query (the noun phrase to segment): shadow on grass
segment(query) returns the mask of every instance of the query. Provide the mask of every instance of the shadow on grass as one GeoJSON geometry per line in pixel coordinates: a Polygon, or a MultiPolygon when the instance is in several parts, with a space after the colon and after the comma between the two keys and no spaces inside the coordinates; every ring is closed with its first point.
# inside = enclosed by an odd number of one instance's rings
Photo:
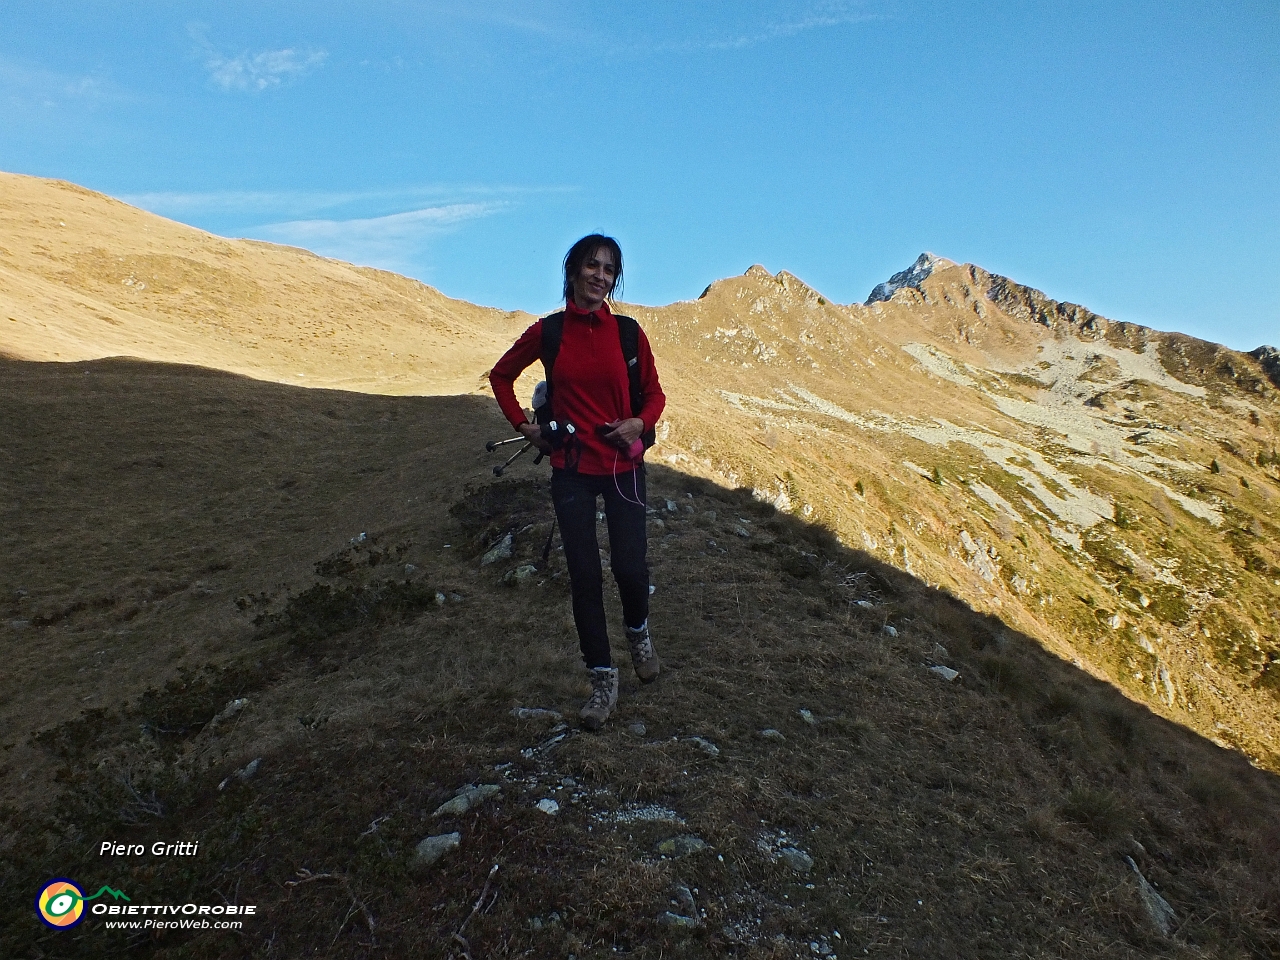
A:
{"type": "MultiPolygon", "coordinates": [[[[129,669],[145,686],[60,723],[32,723],[23,733],[57,775],[43,806],[5,809],[0,947],[6,956],[284,957],[289,956],[792,956],[833,951],[888,955],[1250,956],[1280,951],[1280,833],[1274,823],[1278,778],[1131,701],[1003,623],[749,495],[659,466],[649,467],[654,628],[667,673],[653,689],[626,680],[618,716],[596,737],[509,715],[515,705],[573,711],[572,645],[562,561],[540,559],[550,524],[544,467],[493,480],[483,458],[465,452],[505,428],[485,398],[387,398],[289,388],[193,369],[113,361],[72,365],[3,364],[6,429],[24,427],[12,479],[25,513],[5,515],[34,539],[11,555],[22,583],[37,583],[57,544],[87,538],[108,545],[157,514],[167,523],[135,557],[87,548],[86,578],[115,603],[95,606],[67,587],[55,606],[70,612],[21,633],[24,647],[77,637],[116,621],[82,619],[128,605],[129,584],[185,542],[217,541],[250,510],[257,556],[192,557],[159,572],[170,586],[198,580],[198,565],[221,566],[246,623],[235,648],[197,651],[178,672],[157,645],[137,650],[129,669]],[[98,916],[67,932],[42,927],[30,905],[38,889],[57,875],[124,890],[135,904],[257,904],[239,931],[106,930],[98,916]],[[293,731],[257,755],[231,705],[246,698],[273,704],[293,731]],[[1147,922],[1125,857],[1131,857],[1177,911],[1178,929],[1166,938],[1147,922]],[[299,694],[324,680],[366,705],[331,723],[299,694]],[[102,841],[139,844],[198,840],[198,856],[102,856],[102,841]],[[412,866],[422,837],[457,830],[461,850],[427,871],[412,866]],[[434,813],[466,783],[499,783],[500,798],[454,815],[434,813]],[[426,549],[427,523],[402,516],[407,492],[420,495],[450,547],[426,549]],[[694,833],[707,847],[681,858],[658,853],[659,842],[694,833]],[[687,929],[663,920],[687,886],[698,914],[687,929]],[[782,848],[806,850],[812,872],[796,875],[772,854],[782,848]],[[481,568],[480,555],[510,533],[512,557],[481,568]],[[492,864],[500,864],[494,905],[474,911],[492,864]],[[367,515],[382,525],[347,543],[351,522],[367,515]],[[306,517],[325,517],[342,535],[297,526],[306,517]],[[538,573],[515,587],[506,574],[525,563],[538,573]],[[344,496],[360,503],[346,514],[331,507],[344,496]],[[556,817],[535,806],[555,798],[556,817]],[[959,672],[949,683],[932,666],[959,672]]],[[[145,632],[148,611],[124,621],[145,632]]]]}

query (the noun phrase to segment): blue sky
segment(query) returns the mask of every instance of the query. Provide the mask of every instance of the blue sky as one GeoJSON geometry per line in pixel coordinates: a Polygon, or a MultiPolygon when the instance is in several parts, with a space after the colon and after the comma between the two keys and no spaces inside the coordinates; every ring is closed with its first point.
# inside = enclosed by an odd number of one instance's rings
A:
{"type": "Polygon", "coordinates": [[[556,0],[417,2],[45,2],[0,7],[0,169],[74,181],[213,232],[288,243],[413,275],[455,297],[510,309],[549,310],[559,294],[558,263],[572,240],[596,229],[619,237],[626,257],[626,299],[654,305],[697,296],[709,282],[759,264],[791,271],[837,302],[857,301],[923,250],[985,267],[1117,319],[1178,330],[1247,350],[1280,339],[1280,3],[1036,2],[933,3],[922,0],[569,3],[556,0]]]}

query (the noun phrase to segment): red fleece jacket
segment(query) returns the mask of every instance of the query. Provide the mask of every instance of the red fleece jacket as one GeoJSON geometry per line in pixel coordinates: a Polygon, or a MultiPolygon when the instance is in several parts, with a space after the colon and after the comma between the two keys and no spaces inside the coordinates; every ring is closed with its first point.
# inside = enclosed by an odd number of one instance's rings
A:
{"type": "MultiPolygon", "coordinates": [[[[629,380],[619,338],[617,321],[606,304],[589,314],[570,302],[566,307],[560,347],[553,368],[553,390],[556,419],[572,423],[582,444],[578,472],[591,475],[608,475],[633,469],[643,458],[643,454],[634,461],[598,436],[597,426],[632,417],[629,380]]],[[[513,383],[527,367],[541,359],[542,320],[531,325],[490,371],[490,383],[504,415],[515,428],[528,420],[516,397],[513,383]]],[[[666,404],[647,337],[641,329],[639,336],[639,364],[643,403],[638,415],[647,429],[654,427],[666,404]]],[[[553,467],[564,468],[564,452],[559,449],[550,456],[553,467]]]]}

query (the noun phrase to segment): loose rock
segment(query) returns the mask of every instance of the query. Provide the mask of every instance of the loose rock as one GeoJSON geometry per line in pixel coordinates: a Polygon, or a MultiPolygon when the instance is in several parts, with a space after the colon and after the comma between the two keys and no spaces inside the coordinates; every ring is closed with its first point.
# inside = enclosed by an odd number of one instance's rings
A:
{"type": "Polygon", "coordinates": [[[812,868],[814,861],[806,852],[793,847],[783,847],[778,852],[778,859],[787,867],[797,873],[808,874],[812,868]]]}
{"type": "Polygon", "coordinates": [[[496,544],[487,551],[481,559],[481,566],[483,567],[503,559],[509,559],[512,555],[513,539],[512,534],[508,533],[496,544]]]}
{"type": "Polygon", "coordinates": [[[697,927],[698,923],[698,919],[677,914],[670,911],[666,911],[659,917],[659,921],[662,925],[678,929],[692,929],[697,927]]]}
{"type": "Polygon", "coordinates": [[[508,572],[503,579],[505,583],[519,585],[523,585],[533,577],[537,572],[537,568],[530,564],[523,564],[508,572]]]}
{"type": "Polygon", "coordinates": [[[221,781],[218,786],[219,791],[224,790],[229,783],[234,779],[245,781],[251,778],[257,773],[263,758],[255,758],[244,767],[236,771],[230,776],[221,781]]]}
{"type": "Polygon", "coordinates": [[[635,723],[629,724],[627,728],[629,732],[636,736],[644,737],[648,731],[644,723],[636,722],[635,723]]]}
{"type": "Polygon", "coordinates": [[[691,835],[685,835],[664,839],[657,844],[657,851],[664,856],[676,858],[699,852],[707,848],[707,844],[702,839],[691,835]]]}
{"type": "Polygon", "coordinates": [[[430,836],[421,841],[417,846],[410,865],[411,869],[419,870],[430,866],[447,853],[459,847],[461,839],[461,835],[458,831],[446,834],[430,836]]]}
{"type": "Polygon", "coordinates": [[[896,628],[891,625],[887,624],[882,628],[882,632],[889,637],[894,638],[898,636],[898,632],[896,628]]]}
{"type": "Polygon", "coordinates": [[[699,923],[698,911],[692,893],[686,885],[679,885],[674,888],[676,899],[672,901],[679,909],[684,910],[684,914],[667,911],[659,917],[659,922],[664,925],[680,929],[690,929],[696,927],[699,923]]]}
{"type": "Polygon", "coordinates": [[[563,720],[563,715],[557,711],[543,708],[518,707],[511,708],[510,716],[520,720],[552,720],[558,722],[563,720]]]}
{"type": "Polygon", "coordinates": [[[719,756],[720,752],[719,748],[713,743],[699,736],[688,737],[689,741],[695,744],[704,752],[712,757],[719,756]]]}
{"type": "Polygon", "coordinates": [[[801,708],[798,713],[803,722],[809,725],[816,725],[818,722],[810,710],[806,708],[801,708]]]}
{"type": "Polygon", "coordinates": [[[536,805],[536,809],[546,814],[553,816],[557,814],[560,808],[558,803],[554,800],[550,798],[542,798],[536,805]]]}
{"type": "Polygon", "coordinates": [[[779,742],[785,742],[786,738],[779,730],[772,728],[767,728],[760,731],[760,736],[764,739],[779,742]]]}
{"type": "Polygon", "coordinates": [[[959,672],[951,668],[941,665],[936,665],[929,668],[929,670],[949,682],[954,680],[959,676],[959,672]]]}
{"type": "Polygon", "coordinates": [[[436,809],[432,817],[460,815],[479,805],[491,797],[501,792],[501,787],[497,784],[483,784],[479,786],[468,784],[459,789],[453,798],[436,809]]]}
{"type": "Polygon", "coordinates": [[[1140,871],[1132,857],[1126,856],[1125,860],[1137,876],[1139,884],[1139,895],[1149,919],[1162,935],[1168,936],[1176,923],[1177,917],[1169,903],[1153,888],[1140,871]]]}
{"type": "Polygon", "coordinates": [[[237,716],[249,702],[246,698],[240,698],[229,701],[221,712],[215,716],[211,722],[211,727],[237,716]]]}

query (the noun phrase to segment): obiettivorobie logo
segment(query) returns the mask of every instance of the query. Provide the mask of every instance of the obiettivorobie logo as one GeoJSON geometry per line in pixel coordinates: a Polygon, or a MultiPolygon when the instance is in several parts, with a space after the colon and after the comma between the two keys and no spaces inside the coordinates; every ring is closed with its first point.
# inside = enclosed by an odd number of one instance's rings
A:
{"type": "Polygon", "coordinates": [[[157,904],[137,904],[121,891],[104,885],[92,896],[85,896],[83,890],[76,882],[66,878],[54,878],[42,888],[35,901],[36,912],[44,923],[56,929],[68,929],[79,924],[87,913],[103,921],[106,928],[126,930],[203,929],[225,930],[242,929],[242,919],[225,919],[231,917],[254,917],[257,913],[257,905],[179,903],[157,904]],[[117,903],[98,902],[86,909],[86,903],[109,894],[117,903]]]}
{"type": "Polygon", "coordinates": [[[44,923],[56,929],[67,929],[80,923],[84,915],[86,902],[108,894],[117,900],[131,900],[123,892],[104,885],[94,895],[86,897],[77,883],[65,878],[55,878],[47,883],[37,896],[35,903],[36,911],[44,923]]]}

